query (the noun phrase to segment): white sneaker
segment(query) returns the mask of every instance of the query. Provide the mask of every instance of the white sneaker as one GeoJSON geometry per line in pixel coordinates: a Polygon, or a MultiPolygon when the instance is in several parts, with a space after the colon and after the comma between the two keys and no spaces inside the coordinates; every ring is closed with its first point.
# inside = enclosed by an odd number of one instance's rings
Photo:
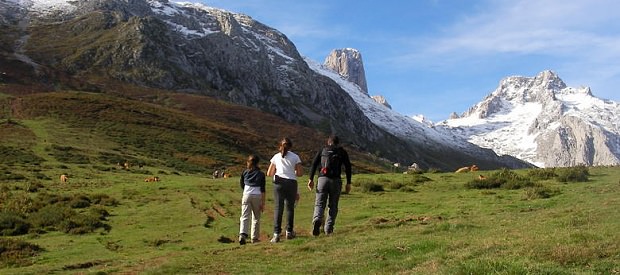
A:
{"type": "Polygon", "coordinates": [[[276,243],[280,241],[280,235],[278,234],[274,234],[273,238],[269,241],[272,243],[276,243]]]}

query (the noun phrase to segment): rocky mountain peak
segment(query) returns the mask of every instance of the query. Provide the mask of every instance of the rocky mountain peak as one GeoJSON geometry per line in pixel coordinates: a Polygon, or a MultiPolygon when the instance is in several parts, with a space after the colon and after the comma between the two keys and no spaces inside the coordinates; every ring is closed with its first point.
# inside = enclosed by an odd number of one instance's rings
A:
{"type": "Polygon", "coordinates": [[[456,133],[460,133],[471,142],[485,148],[491,148],[498,153],[512,155],[540,166],[549,167],[583,165],[617,165],[620,161],[620,128],[616,121],[620,120],[620,104],[611,101],[595,98],[588,87],[575,88],[569,87],[552,71],[544,71],[533,77],[510,77],[503,79],[495,91],[473,107],[460,118],[456,117],[442,123],[441,126],[447,126],[456,133]]]}
{"type": "Polygon", "coordinates": [[[566,89],[567,87],[560,77],[553,71],[547,70],[541,72],[534,77],[513,76],[502,79],[495,91],[488,96],[481,102],[464,113],[463,116],[470,116],[475,114],[480,118],[484,118],[499,112],[503,109],[508,108],[512,105],[518,105],[530,102],[537,102],[547,106],[555,103],[556,99],[556,94],[570,92],[575,89],[566,89]]]}
{"type": "Polygon", "coordinates": [[[371,96],[372,99],[378,103],[382,105],[388,107],[386,108],[392,109],[391,105],[390,105],[385,97],[380,95],[374,95],[376,96],[371,96]]]}
{"type": "Polygon", "coordinates": [[[553,72],[548,70],[539,73],[534,77],[530,77],[514,76],[505,78],[501,81],[499,86],[492,95],[500,97],[506,100],[518,103],[533,102],[546,102],[555,99],[555,93],[560,91],[566,87],[566,84],[553,72]]]}
{"type": "Polygon", "coordinates": [[[348,80],[356,84],[368,95],[368,91],[364,68],[361,54],[358,50],[350,48],[345,48],[343,49],[335,49],[325,58],[324,64],[326,67],[336,72],[348,80]]]}

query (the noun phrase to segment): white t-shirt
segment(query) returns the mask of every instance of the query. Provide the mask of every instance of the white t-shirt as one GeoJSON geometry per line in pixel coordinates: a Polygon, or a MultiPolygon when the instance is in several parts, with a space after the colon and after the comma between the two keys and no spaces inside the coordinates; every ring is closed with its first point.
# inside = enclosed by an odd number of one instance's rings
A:
{"type": "Polygon", "coordinates": [[[244,187],[243,194],[246,195],[261,195],[262,193],[259,186],[251,186],[245,185],[244,187]]]}
{"type": "Polygon", "coordinates": [[[276,175],[282,178],[291,179],[297,179],[295,172],[295,168],[296,164],[301,163],[301,160],[299,156],[293,152],[288,151],[283,159],[281,153],[277,153],[271,158],[270,162],[275,165],[276,169],[276,175]]]}

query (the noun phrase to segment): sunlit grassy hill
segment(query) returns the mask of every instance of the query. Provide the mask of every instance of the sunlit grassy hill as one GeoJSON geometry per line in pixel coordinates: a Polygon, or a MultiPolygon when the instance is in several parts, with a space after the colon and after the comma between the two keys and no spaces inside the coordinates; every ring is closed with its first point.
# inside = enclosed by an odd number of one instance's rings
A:
{"type": "MultiPolygon", "coordinates": [[[[134,167],[149,167],[154,174],[161,169],[170,173],[209,173],[215,169],[226,169],[233,172],[239,172],[248,153],[257,154],[266,160],[277,150],[277,141],[284,136],[292,137],[295,149],[307,162],[324,142],[325,136],[315,130],[288,123],[278,117],[247,107],[239,106],[202,96],[151,91],[147,93],[136,92],[123,95],[82,92],[61,92],[39,93],[17,96],[5,94],[0,99],[2,114],[0,122],[0,139],[2,143],[2,164],[18,164],[45,173],[54,169],[47,177],[55,177],[63,172],[76,174],[81,169],[104,171],[118,168],[116,164],[128,162],[134,167]]],[[[362,171],[381,169],[382,163],[352,149],[357,163],[356,167],[362,171]]],[[[29,178],[33,175],[19,175],[29,178]]]]}

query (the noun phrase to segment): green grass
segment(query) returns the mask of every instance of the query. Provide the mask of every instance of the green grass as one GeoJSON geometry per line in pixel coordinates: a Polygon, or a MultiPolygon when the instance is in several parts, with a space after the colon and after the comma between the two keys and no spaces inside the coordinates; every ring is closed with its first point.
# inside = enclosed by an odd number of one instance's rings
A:
{"type": "MultiPolygon", "coordinates": [[[[6,265],[0,270],[3,274],[82,273],[114,274],[118,273],[143,274],[317,274],[614,274],[620,271],[620,214],[619,167],[606,168],[591,168],[589,182],[570,183],[548,180],[539,183],[558,192],[549,198],[527,198],[528,189],[469,189],[464,185],[474,176],[448,173],[423,174],[431,180],[415,185],[415,192],[386,189],[378,192],[362,192],[362,186],[354,186],[352,194],[343,195],[335,235],[312,237],[310,225],[314,194],[304,189],[296,213],[297,239],[274,244],[268,242],[272,227],[272,186],[268,185],[268,204],[262,220],[261,243],[239,246],[236,242],[240,204],[240,191],[237,186],[238,178],[216,180],[197,175],[167,175],[159,183],[144,183],[140,175],[118,171],[101,173],[89,179],[72,179],[74,183],[62,184],[52,181],[42,181],[44,187],[34,194],[18,188],[21,182],[4,182],[12,194],[35,196],[42,192],[69,195],[76,194],[105,194],[119,202],[105,207],[110,214],[106,222],[111,229],[76,235],[55,231],[14,236],[3,238],[22,241],[42,249],[19,264],[6,265]]],[[[354,176],[354,182],[363,181],[386,185],[398,181],[406,181],[408,176],[397,174],[364,174],[354,176]]],[[[525,176],[528,171],[516,171],[525,176]]]]}
{"type": "Polygon", "coordinates": [[[12,112],[0,118],[0,274],[619,274],[620,267],[620,167],[482,171],[464,174],[433,172],[412,174],[383,173],[379,163],[359,152],[351,151],[355,174],[352,193],[343,195],[334,236],[312,237],[310,233],[314,194],[305,189],[306,176],[300,179],[301,200],[296,211],[297,239],[274,244],[269,243],[273,219],[272,185],[268,182],[267,205],[262,221],[261,243],[241,246],[235,242],[238,234],[241,196],[237,178],[211,179],[210,171],[224,166],[236,175],[243,168],[245,155],[257,152],[264,158],[260,166],[266,171],[266,160],[275,152],[275,142],[282,133],[290,133],[303,160],[309,160],[324,137],[306,128],[294,127],[273,116],[188,95],[159,94],[146,102],[102,94],[65,92],[32,95],[0,98],[0,104],[12,112]],[[478,177],[481,173],[498,185],[485,185],[478,177]],[[119,168],[116,163],[126,161],[135,165],[129,169],[119,168]],[[162,182],[144,182],[145,177],[158,176],[162,182]],[[69,175],[69,183],[59,183],[59,174],[69,175]]]}

